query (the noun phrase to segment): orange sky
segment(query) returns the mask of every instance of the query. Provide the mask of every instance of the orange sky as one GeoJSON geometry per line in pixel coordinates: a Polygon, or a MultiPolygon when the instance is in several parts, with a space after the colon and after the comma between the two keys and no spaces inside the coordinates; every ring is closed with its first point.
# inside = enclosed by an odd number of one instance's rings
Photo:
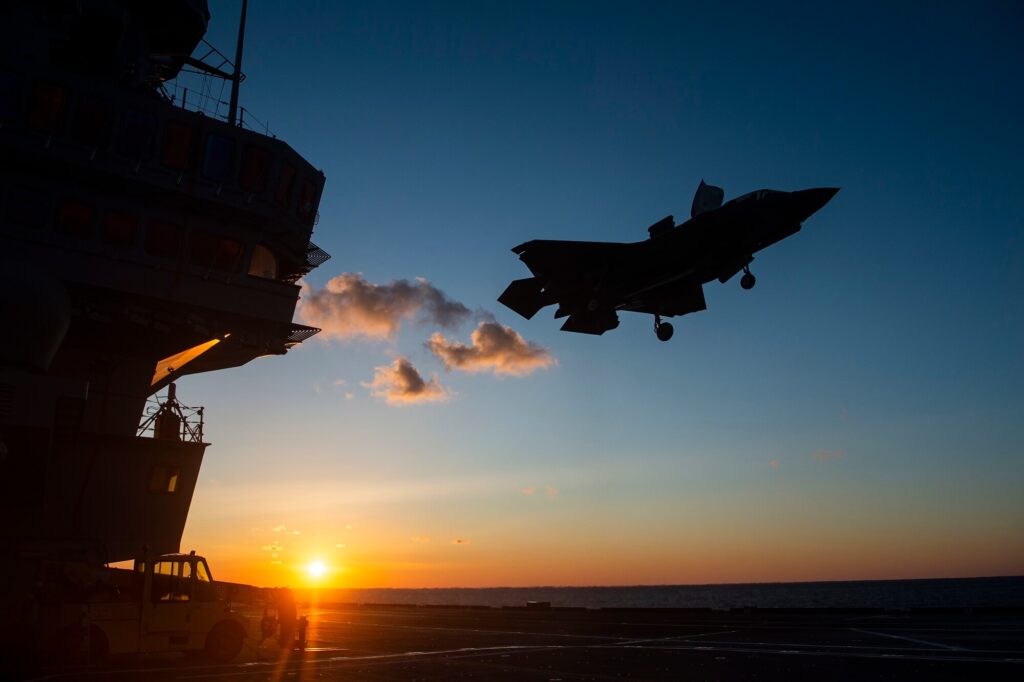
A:
{"type": "Polygon", "coordinates": [[[925,513],[933,501],[876,498],[870,507],[859,505],[841,485],[818,493],[811,501],[832,503],[820,508],[805,509],[808,498],[790,498],[766,466],[766,489],[755,495],[743,494],[744,508],[732,494],[697,494],[687,502],[652,495],[641,508],[604,495],[600,485],[562,490],[552,486],[504,486],[503,481],[467,480],[437,487],[429,481],[362,489],[316,482],[251,487],[199,484],[182,547],[207,554],[217,579],[264,585],[343,587],[405,587],[656,584],[907,578],[1024,574],[1024,528],[1008,514],[1001,525],[985,519],[1012,500],[990,500],[990,507],[937,526],[925,513]],[[312,561],[323,561],[329,570],[315,579],[306,570],[312,561]],[[455,507],[457,523],[438,508],[455,507]]]}

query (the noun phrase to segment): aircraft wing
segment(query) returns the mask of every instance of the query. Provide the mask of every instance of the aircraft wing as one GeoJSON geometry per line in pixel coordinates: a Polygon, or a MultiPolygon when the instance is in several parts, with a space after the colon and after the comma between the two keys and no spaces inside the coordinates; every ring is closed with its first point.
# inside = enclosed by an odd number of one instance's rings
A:
{"type": "Polygon", "coordinates": [[[546,240],[531,240],[515,247],[511,250],[517,254],[535,276],[553,280],[567,281],[580,278],[586,278],[605,269],[612,263],[627,255],[634,245],[625,243],[546,240]]]}

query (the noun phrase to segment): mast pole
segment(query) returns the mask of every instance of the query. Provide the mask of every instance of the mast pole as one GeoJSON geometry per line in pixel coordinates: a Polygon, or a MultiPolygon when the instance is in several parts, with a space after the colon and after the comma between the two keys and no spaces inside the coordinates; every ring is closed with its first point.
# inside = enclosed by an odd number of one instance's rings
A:
{"type": "Polygon", "coordinates": [[[240,81],[247,7],[247,0],[242,0],[241,16],[237,41],[233,76],[228,116],[228,122],[232,125],[236,124],[238,104],[238,98],[240,81]]]}

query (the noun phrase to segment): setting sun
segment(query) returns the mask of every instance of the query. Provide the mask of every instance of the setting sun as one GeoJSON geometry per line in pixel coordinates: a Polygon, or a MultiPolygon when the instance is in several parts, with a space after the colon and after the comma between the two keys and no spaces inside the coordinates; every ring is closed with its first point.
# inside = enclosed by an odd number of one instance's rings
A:
{"type": "Polygon", "coordinates": [[[326,565],[323,561],[315,560],[309,563],[307,567],[307,573],[314,578],[318,578],[324,575],[328,569],[326,565]]]}

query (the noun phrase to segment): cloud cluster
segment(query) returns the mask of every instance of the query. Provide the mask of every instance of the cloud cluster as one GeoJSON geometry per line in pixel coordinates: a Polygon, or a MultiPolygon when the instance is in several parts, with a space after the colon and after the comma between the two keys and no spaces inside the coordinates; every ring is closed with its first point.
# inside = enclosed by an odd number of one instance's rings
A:
{"type": "MultiPolygon", "coordinates": [[[[319,289],[302,282],[302,293],[297,313],[302,322],[322,328],[321,338],[343,340],[361,338],[380,341],[393,341],[404,323],[411,320],[451,329],[468,320],[474,313],[423,278],[395,280],[384,284],[369,283],[360,273],[341,273],[319,289]]],[[[555,358],[544,348],[526,340],[515,331],[498,323],[485,311],[476,311],[477,319],[484,318],[471,333],[469,345],[448,339],[441,333],[436,331],[425,345],[447,370],[458,370],[475,373],[490,372],[497,376],[525,376],[556,364],[555,358]]],[[[374,395],[392,406],[446,401],[451,394],[434,374],[428,381],[407,357],[398,357],[392,364],[376,367],[372,381],[361,383],[374,395]]],[[[343,379],[328,383],[316,382],[313,387],[318,394],[335,392],[352,401],[355,397],[343,379]]]]}
{"type": "Polygon", "coordinates": [[[399,357],[390,365],[376,367],[373,380],[364,384],[374,397],[382,398],[390,405],[402,405],[446,401],[450,394],[440,383],[436,375],[427,382],[407,358],[399,357]]]}
{"type": "MultiPolygon", "coordinates": [[[[548,499],[554,500],[558,498],[559,494],[559,490],[553,486],[545,486],[543,489],[548,499]]],[[[520,493],[526,496],[532,496],[536,494],[538,490],[538,488],[534,486],[531,486],[520,489],[520,493]]]]}
{"type": "Polygon", "coordinates": [[[470,317],[471,312],[466,306],[450,298],[424,278],[417,278],[413,281],[402,279],[379,285],[369,282],[359,273],[344,273],[331,279],[320,290],[304,285],[298,313],[304,323],[322,328],[322,338],[350,339],[360,337],[384,340],[392,339],[399,329],[403,320],[417,319],[447,328],[453,328],[470,317]]]}
{"type": "Polygon", "coordinates": [[[839,459],[845,457],[845,451],[838,450],[833,452],[825,451],[819,451],[811,454],[811,459],[818,461],[827,461],[835,459],[839,459]]]}
{"type": "Polygon", "coordinates": [[[496,375],[524,376],[556,364],[556,360],[546,349],[525,339],[511,328],[492,321],[483,321],[472,332],[469,345],[446,339],[442,333],[433,333],[426,345],[431,352],[440,359],[447,369],[456,369],[469,372],[492,372],[496,375]]]}

